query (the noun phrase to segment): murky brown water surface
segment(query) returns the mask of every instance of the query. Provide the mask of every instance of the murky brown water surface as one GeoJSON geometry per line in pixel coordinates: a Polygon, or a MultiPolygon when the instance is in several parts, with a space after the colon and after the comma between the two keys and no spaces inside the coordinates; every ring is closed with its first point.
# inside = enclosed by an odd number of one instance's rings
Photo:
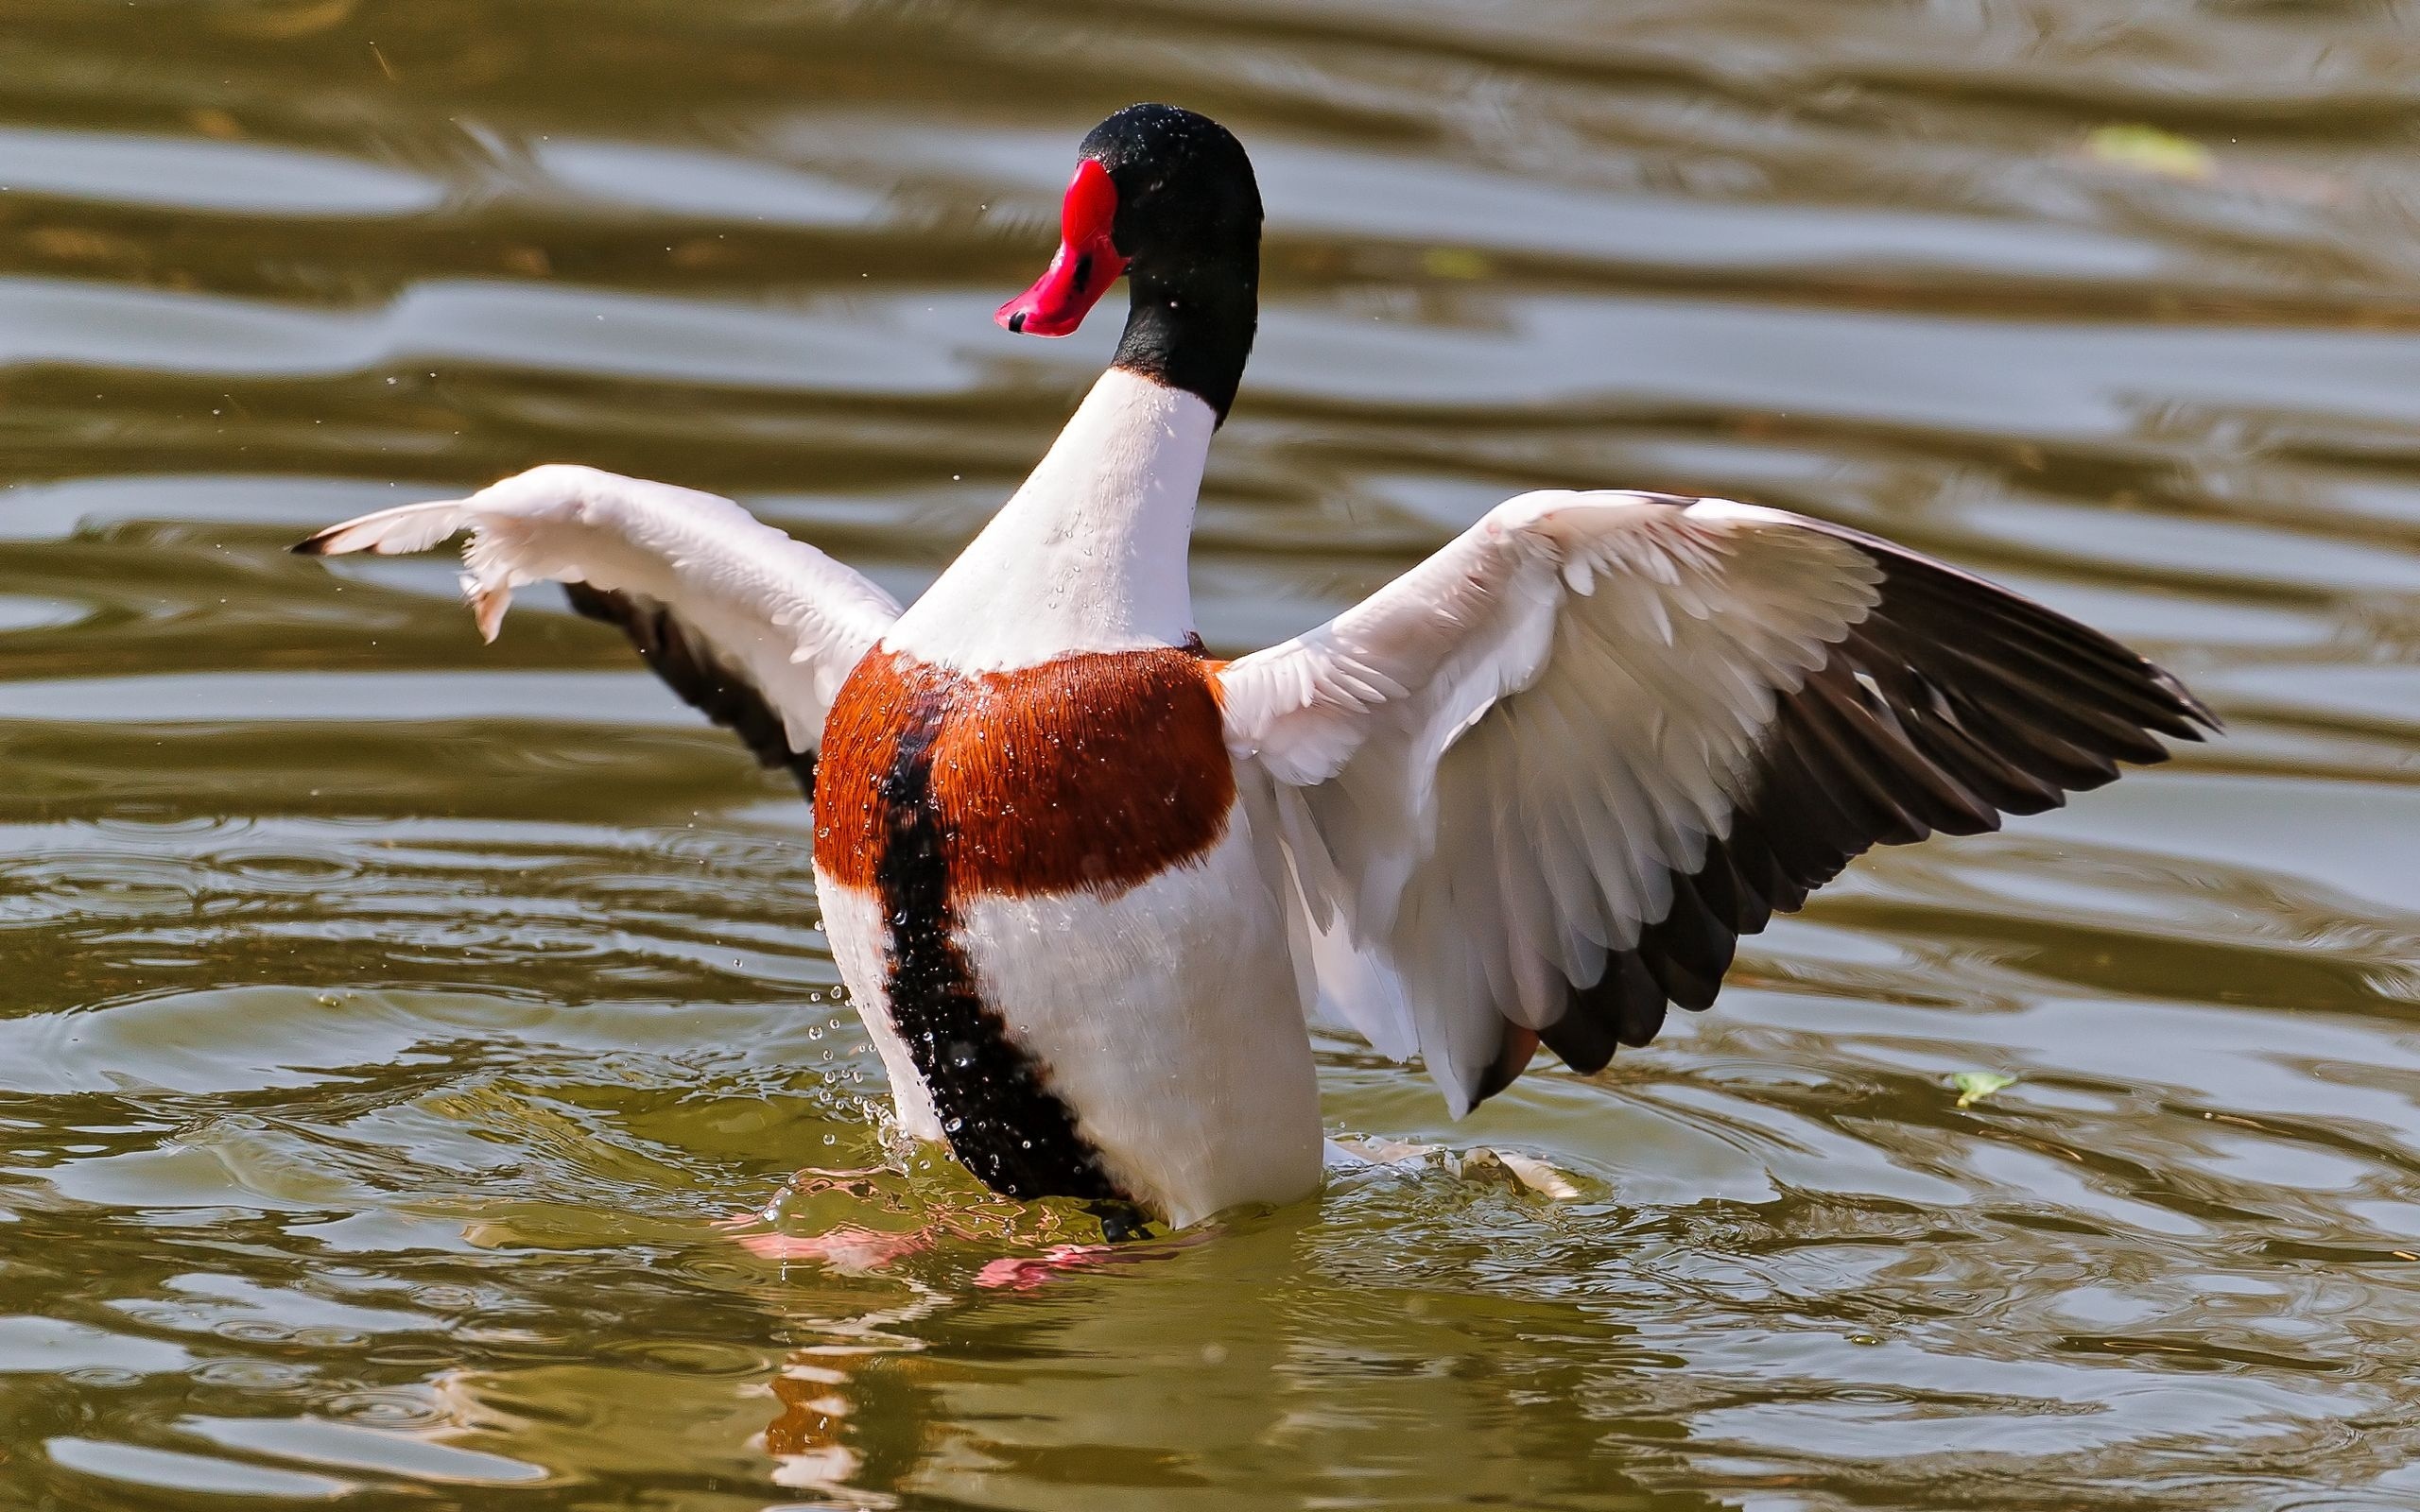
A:
{"type": "Polygon", "coordinates": [[[2420,1500],[2420,25],[2395,3],[1174,0],[1101,5],[592,0],[18,1],[0,9],[0,1506],[905,1507],[2410,1508],[2420,1500]],[[1595,1081],[1541,1074],[1457,1126],[1419,1074],[1323,1046],[1334,1130],[1543,1157],[1579,1188],[1558,1203],[1436,1154],[1185,1246],[1022,1291],[977,1286],[983,1265],[1081,1234],[1073,1216],[987,1202],[947,1169],[783,1187],[796,1170],[880,1166],[876,1069],[816,932],[803,805],[637,671],[622,644],[542,594],[482,651],[438,558],[328,567],[281,554],[307,525],[566,458],[725,490],[912,593],[1015,483],[1107,353],[1114,319],[1055,347],[1007,336],[987,313],[1039,267],[1076,136],[1109,107],[1158,96],[1222,115],[1254,149],[1271,214],[1265,338],[1211,469],[1196,576],[1213,645],[1250,646],[1322,618],[1521,487],[1617,483],[1741,495],[1876,528],[2034,591],[2168,660],[2232,720],[2233,738],[2005,834],[1877,855],[1746,952],[1723,1004],[1595,1081]],[[861,1275],[753,1259],[717,1224],[771,1201],[788,1233],[953,1223],[958,1238],[861,1275]],[[1961,1110],[1956,1072],[2019,1078],[1961,1110]]]}

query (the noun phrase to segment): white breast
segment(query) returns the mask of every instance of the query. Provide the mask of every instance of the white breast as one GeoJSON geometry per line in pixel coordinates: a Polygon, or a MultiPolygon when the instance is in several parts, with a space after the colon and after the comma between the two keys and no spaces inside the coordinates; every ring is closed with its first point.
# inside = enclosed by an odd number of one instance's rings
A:
{"type": "MultiPolygon", "coordinates": [[[[959,940],[984,1003],[1001,1017],[1011,1041],[1040,1063],[1046,1079],[1124,1190],[1180,1227],[1238,1203],[1295,1201],[1318,1189],[1322,1138],[1314,1070],[1279,911],[1252,855],[1244,813],[1238,805],[1226,836],[1200,859],[1106,900],[1085,893],[1035,898],[986,897],[961,903],[959,940]]],[[[914,1063],[889,1018],[884,919],[873,893],[826,885],[822,910],[833,951],[890,1078],[903,1130],[919,1139],[942,1140],[942,1131],[914,1063]]]]}
{"type": "Polygon", "coordinates": [[[1319,1187],[1322,1139],[1315,1074],[1280,913],[1251,853],[1250,831],[1238,805],[1225,837],[1201,858],[1108,900],[1082,893],[1045,898],[981,898],[964,904],[961,941],[984,1000],[1001,1013],[1012,1037],[1046,1065],[1047,1079],[1126,1190],[1182,1227],[1236,1203],[1296,1201],[1319,1187]]]}

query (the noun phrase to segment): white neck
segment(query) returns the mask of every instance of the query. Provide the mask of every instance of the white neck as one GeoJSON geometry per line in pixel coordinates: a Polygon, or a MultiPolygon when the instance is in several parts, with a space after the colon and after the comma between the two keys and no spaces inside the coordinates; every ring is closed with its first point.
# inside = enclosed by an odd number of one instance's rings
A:
{"type": "Polygon", "coordinates": [[[1187,561],[1195,503],[1216,417],[1201,398],[1114,368],[1101,376],[1026,483],[930,589],[889,630],[884,644],[966,672],[1030,666],[1074,651],[1131,650],[1183,644],[1193,632],[1187,561]]]}

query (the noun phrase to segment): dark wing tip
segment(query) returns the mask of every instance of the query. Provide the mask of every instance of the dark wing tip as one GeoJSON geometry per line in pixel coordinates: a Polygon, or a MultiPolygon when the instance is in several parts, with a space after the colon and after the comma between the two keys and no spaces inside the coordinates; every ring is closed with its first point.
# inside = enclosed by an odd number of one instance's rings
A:
{"type": "Polygon", "coordinates": [[[2225,722],[2174,674],[2154,663],[2145,663],[2159,688],[2169,696],[2186,723],[2180,727],[2162,731],[2177,738],[2200,743],[2225,731],[2225,722]]]}
{"type": "Polygon", "coordinates": [[[1599,1071],[1619,1046],[1646,1045],[1661,1026],[1668,1003],[1697,1011],[1712,1005],[1738,937],[1762,931],[1772,913],[1789,911],[1873,846],[1997,830],[2004,815],[2037,813],[2118,778],[2120,762],[2147,765],[2170,759],[2155,735],[2199,743],[2223,730],[2223,721],[2176,676],[2102,633],[2007,589],[1851,529],[1806,523],[1864,551],[1882,571],[1881,598],[1795,692],[1778,700],[1725,833],[1710,839],[1696,870],[1672,872],[1671,902],[1663,918],[1645,924],[1632,949],[1612,952],[1600,981],[1572,988],[1565,1016],[1538,1034],[1575,1072],[1599,1071]]]}
{"type": "Polygon", "coordinates": [[[311,557],[321,557],[327,554],[328,543],[338,527],[331,527],[294,543],[286,549],[291,554],[311,557]]]}
{"type": "Polygon", "coordinates": [[[1485,1070],[1472,1094],[1472,1105],[1476,1107],[1507,1089],[1526,1069],[1542,1040],[1539,1032],[1507,1022],[1502,1026],[1502,1038],[1497,1055],[1485,1070]]]}

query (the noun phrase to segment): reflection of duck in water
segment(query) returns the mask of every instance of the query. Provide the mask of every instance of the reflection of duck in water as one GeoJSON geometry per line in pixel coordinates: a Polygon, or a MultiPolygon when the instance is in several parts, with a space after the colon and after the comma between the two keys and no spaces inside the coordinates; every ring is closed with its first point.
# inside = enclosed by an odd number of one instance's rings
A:
{"type": "Polygon", "coordinates": [[[1512,1082],[1542,1043],[1584,1073],[1655,1035],[1669,1005],[1708,1006],[1742,934],[1755,932],[1872,845],[1996,828],[2002,813],[2037,813],[2215,722],[2172,677],[2089,628],[1976,578],[1858,532],[1753,505],[1633,492],[1536,492],[1506,502],[1419,567],[1320,628],[1229,663],[1203,657],[1187,593],[1187,542],[1205,453],[1236,392],[1255,329],[1261,205],[1246,154],[1223,128],[1186,111],[1137,105],[1109,117],[1082,144],[1050,270],[999,315],[1011,331],[1064,335],[1124,273],[1132,298],[1118,354],[1025,486],[912,608],[722,499],[574,467],[540,467],[460,501],[404,507],[333,527],[301,551],[418,551],[469,527],[469,595],[490,637],[516,586],[560,578],[583,612],[617,623],[675,691],[806,784],[817,807],[815,857],[829,939],[890,1073],[903,1126],[951,1150],[997,1192],[1133,1205],[1183,1226],[1234,1203],[1299,1199],[1320,1182],[1321,1129],[1305,1012],[1325,1010],[1399,1058],[1419,1053],[1458,1115],[1512,1082]]]}
{"type": "MultiPolygon", "coordinates": [[[[1384,1199],[1236,1224],[1191,1249],[1123,1245],[1106,1255],[1161,1249],[1158,1259],[1048,1300],[959,1289],[977,1245],[857,1280],[820,1268],[811,1280],[771,1287],[713,1247],[694,1270],[659,1249],[634,1279],[630,1256],[595,1252],[559,1273],[542,1299],[573,1315],[602,1266],[608,1297],[633,1281],[661,1306],[620,1321],[629,1336],[599,1351],[584,1332],[555,1350],[533,1339],[390,1394],[463,1480],[534,1483],[581,1505],[792,1506],[774,1486],[815,1507],[1052,1507],[1097,1504],[1264,1508],[1357,1499],[1389,1504],[1649,1505],[1634,1472],[1662,1467],[1720,1386],[1671,1366],[1668,1340],[1633,1338],[1629,1322],[1547,1317],[1554,1282],[1507,1274],[1478,1289],[1467,1284],[1469,1220],[1440,1228],[1433,1200],[1400,1207],[1384,1199]],[[1581,1403],[1582,1418],[1539,1409],[1542,1399],[1581,1403]]],[[[1653,1506],[1712,1509],[1667,1478],[1653,1506]]]]}

